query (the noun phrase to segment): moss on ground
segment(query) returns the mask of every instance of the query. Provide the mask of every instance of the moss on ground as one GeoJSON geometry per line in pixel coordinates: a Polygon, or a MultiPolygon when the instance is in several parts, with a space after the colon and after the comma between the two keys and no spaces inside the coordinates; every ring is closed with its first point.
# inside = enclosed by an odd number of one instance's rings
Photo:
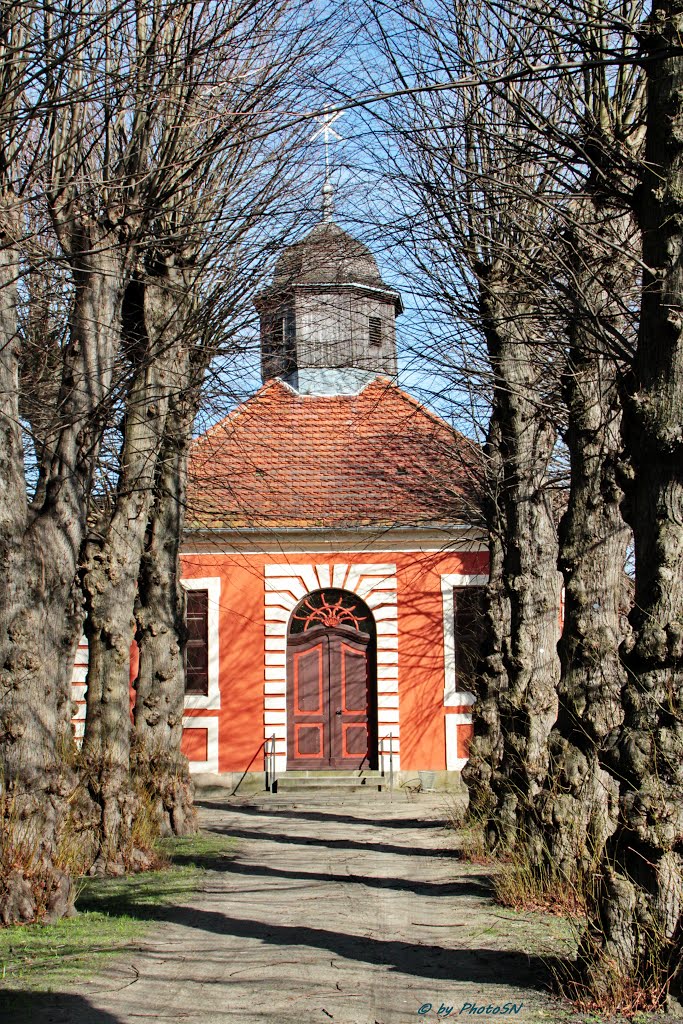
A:
{"type": "Polygon", "coordinates": [[[45,992],[96,973],[104,961],[139,942],[154,924],[159,908],[182,902],[200,886],[205,870],[219,865],[234,856],[235,842],[229,837],[200,833],[191,838],[162,840],[158,845],[160,853],[170,864],[165,869],[117,878],[83,878],[78,880],[77,916],[48,925],[37,924],[0,929],[0,1009],[3,987],[30,992],[45,992]]]}

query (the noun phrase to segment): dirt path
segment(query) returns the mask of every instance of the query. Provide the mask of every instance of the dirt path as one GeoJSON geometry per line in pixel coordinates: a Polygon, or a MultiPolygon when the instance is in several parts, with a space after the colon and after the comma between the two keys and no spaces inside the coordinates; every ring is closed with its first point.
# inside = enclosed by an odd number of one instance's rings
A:
{"type": "Polygon", "coordinates": [[[422,796],[409,801],[400,793],[391,804],[384,800],[299,806],[261,801],[259,805],[204,803],[203,826],[238,838],[238,856],[221,871],[211,871],[190,906],[162,908],[159,927],[133,955],[125,955],[76,993],[36,997],[31,1023],[139,1024],[146,1020],[200,1024],[395,1024],[442,1019],[513,1019],[526,1024],[564,1020],[566,1012],[542,990],[548,972],[537,951],[556,947],[556,922],[516,915],[491,904],[487,879],[479,868],[461,863],[453,855],[453,837],[442,829],[443,801],[422,796]]]}

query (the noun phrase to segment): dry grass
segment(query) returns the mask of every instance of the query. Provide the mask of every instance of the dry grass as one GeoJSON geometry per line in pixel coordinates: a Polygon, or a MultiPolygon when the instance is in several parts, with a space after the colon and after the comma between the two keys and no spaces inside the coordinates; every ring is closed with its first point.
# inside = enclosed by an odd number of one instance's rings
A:
{"type": "Polygon", "coordinates": [[[446,821],[446,827],[454,830],[457,834],[459,859],[477,865],[489,865],[497,862],[497,858],[487,849],[485,837],[485,821],[474,817],[468,812],[467,807],[461,800],[451,798],[445,800],[443,805],[446,821]]]}
{"type": "Polygon", "coordinates": [[[8,792],[0,778],[0,903],[6,894],[16,888],[17,878],[23,887],[27,882],[34,905],[36,917],[45,915],[54,886],[54,877],[50,865],[46,863],[43,849],[34,834],[29,820],[23,819],[19,813],[15,797],[8,792]],[[21,882],[22,877],[26,883],[21,882]]]}
{"type": "Polygon", "coordinates": [[[629,1020],[640,1014],[660,1011],[665,1005],[671,981],[678,965],[672,963],[673,945],[662,932],[652,929],[639,937],[640,959],[635,965],[625,966],[606,953],[599,930],[590,931],[588,925],[595,900],[594,887],[599,865],[596,861],[588,870],[568,879],[555,869],[549,851],[542,857],[533,857],[527,845],[521,845],[513,852],[494,855],[487,848],[484,824],[478,821],[454,821],[452,826],[457,827],[461,857],[469,862],[497,867],[492,874],[494,897],[497,902],[517,912],[535,912],[560,916],[568,920],[573,939],[571,945],[580,950],[579,957],[559,960],[555,956],[551,966],[556,990],[580,1013],[613,1017],[629,1020]]]}
{"type": "Polygon", "coordinates": [[[614,1016],[630,1019],[639,1014],[660,1011],[664,1007],[673,972],[666,947],[651,937],[645,945],[640,962],[627,969],[603,949],[598,936],[591,938],[584,929],[580,937],[585,946],[578,962],[570,962],[555,970],[555,982],[559,993],[579,1011],[614,1016]]]}
{"type": "Polygon", "coordinates": [[[585,888],[579,879],[568,879],[546,863],[539,865],[532,861],[526,848],[521,848],[499,859],[500,869],[493,881],[495,900],[501,904],[518,911],[536,911],[585,921],[586,909],[585,888]]]}

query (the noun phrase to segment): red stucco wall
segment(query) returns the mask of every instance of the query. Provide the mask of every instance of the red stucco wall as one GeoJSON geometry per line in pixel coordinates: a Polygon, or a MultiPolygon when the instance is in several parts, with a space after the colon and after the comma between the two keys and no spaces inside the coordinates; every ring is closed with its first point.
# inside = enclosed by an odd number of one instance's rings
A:
{"type": "MultiPolygon", "coordinates": [[[[182,561],[184,578],[221,577],[221,592],[219,625],[221,709],[217,711],[186,711],[186,715],[216,716],[219,721],[219,772],[262,770],[264,726],[263,698],[264,688],[264,565],[271,564],[395,563],[397,568],[399,651],[399,697],[402,770],[445,769],[445,740],[444,715],[471,709],[443,706],[444,678],[443,620],[440,576],[447,573],[486,574],[487,553],[409,553],[403,552],[319,553],[228,555],[213,553],[184,555],[182,561]]],[[[465,757],[468,726],[458,730],[459,755],[465,757]]],[[[197,748],[199,737],[186,740],[188,752],[197,748]]]]}

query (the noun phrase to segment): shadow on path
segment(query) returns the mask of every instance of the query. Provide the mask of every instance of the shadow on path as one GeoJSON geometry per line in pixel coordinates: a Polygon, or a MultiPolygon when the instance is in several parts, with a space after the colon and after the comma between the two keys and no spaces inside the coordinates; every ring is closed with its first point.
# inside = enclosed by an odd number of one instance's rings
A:
{"type": "Polygon", "coordinates": [[[26,992],[14,990],[0,989],[0,1020],[5,1024],[31,1024],[38,1021],[45,1021],[51,1024],[71,1024],[77,1022],[84,1024],[120,1024],[120,1019],[107,1012],[94,1008],[88,1000],[78,995],[55,993],[46,993],[26,992]]]}
{"type": "Polygon", "coordinates": [[[422,857],[458,859],[459,855],[458,850],[444,849],[434,849],[366,842],[343,838],[325,838],[291,835],[266,831],[235,828],[228,824],[224,827],[213,824],[208,827],[214,832],[241,839],[266,841],[299,846],[314,846],[329,849],[355,850],[376,853],[386,853],[409,857],[422,857]]]}
{"type": "MultiPolygon", "coordinates": [[[[209,809],[253,816],[304,820],[325,823],[334,823],[394,828],[398,830],[409,829],[427,830],[444,826],[447,822],[445,814],[439,818],[425,819],[419,820],[414,818],[404,819],[400,816],[394,817],[375,818],[341,814],[335,811],[325,812],[321,810],[312,811],[300,809],[270,808],[259,805],[241,805],[234,802],[206,799],[195,800],[195,805],[209,809]]],[[[418,807],[415,813],[419,813],[418,807]]]]}
{"type": "MultiPolygon", "coordinates": [[[[436,946],[399,940],[387,940],[298,925],[282,925],[232,917],[217,911],[177,907],[157,907],[153,915],[155,921],[172,923],[202,931],[275,945],[291,951],[291,947],[306,946],[325,950],[329,954],[367,965],[380,966],[414,977],[547,989],[552,966],[549,959],[513,951],[436,946]]],[[[149,917],[144,908],[129,907],[130,915],[149,917]]]]}
{"type": "MultiPolygon", "coordinates": [[[[239,875],[279,879],[290,879],[300,881],[361,884],[372,888],[387,889],[431,897],[455,895],[489,898],[492,890],[492,885],[487,875],[475,875],[469,876],[461,881],[433,882],[390,877],[380,877],[351,874],[334,874],[327,872],[310,872],[243,863],[238,860],[227,861],[223,864],[207,865],[218,871],[239,875]]],[[[196,863],[196,859],[190,856],[174,855],[174,863],[196,863]]]]}

